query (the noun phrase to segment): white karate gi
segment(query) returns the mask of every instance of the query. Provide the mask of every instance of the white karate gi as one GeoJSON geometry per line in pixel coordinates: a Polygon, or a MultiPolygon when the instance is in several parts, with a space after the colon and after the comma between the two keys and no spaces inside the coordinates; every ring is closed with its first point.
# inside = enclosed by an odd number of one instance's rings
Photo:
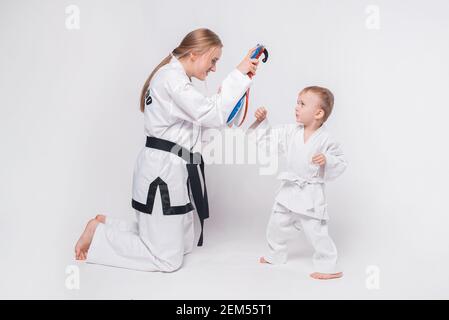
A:
{"type": "MultiPolygon", "coordinates": [[[[134,208],[139,207],[150,208],[149,213],[144,213],[136,210],[137,222],[127,222],[107,217],[105,224],[99,224],[88,252],[87,262],[145,271],[158,271],[171,272],[180,268],[184,255],[192,250],[194,243],[193,218],[193,206],[187,184],[188,175],[185,160],[171,153],[151,148],[144,147],[138,155],[134,171],[132,200],[134,208]],[[151,184],[155,190],[154,198],[150,198],[151,184]]],[[[252,80],[235,68],[222,83],[220,92],[210,97],[204,97],[192,84],[179,60],[172,56],[170,63],[162,67],[155,75],[150,84],[144,113],[145,133],[149,136],[171,141],[191,151],[201,139],[201,127],[215,127],[224,126],[227,118],[234,106],[251,84],[252,80]]]]}
{"type": "Polygon", "coordinates": [[[313,247],[315,251],[313,258],[315,271],[325,273],[334,273],[339,272],[336,265],[337,261],[337,251],[334,243],[328,233],[328,215],[325,194],[325,182],[336,178],[344,171],[347,165],[338,143],[332,140],[324,125],[311,135],[306,143],[304,143],[304,127],[300,124],[287,125],[271,128],[267,119],[258,126],[257,135],[258,146],[270,146],[270,152],[277,152],[287,156],[287,171],[279,173],[278,177],[281,181],[281,186],[278,191],[267,228],[267,238],[269,251],[265,258],[268,262],[275,264],[285,263],[287,259],[287,241],[299,230],[303,230],[306,237],[313,247]],[[320,153],[324,154],[326,158],[326,165],[321,167],[312,163],[312,157],[320,153]]]}

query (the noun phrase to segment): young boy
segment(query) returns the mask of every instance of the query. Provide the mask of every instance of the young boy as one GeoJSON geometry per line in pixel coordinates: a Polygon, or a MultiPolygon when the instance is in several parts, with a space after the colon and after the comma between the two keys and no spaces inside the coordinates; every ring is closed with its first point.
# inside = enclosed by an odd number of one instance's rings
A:
{"type": "Polygon", "coordinates": [[[258,143],[267,142],[269,138],[275,142],[274,147],[282,154],[286,154],[288,171],[282,173],[277,177],[283,182],[276,196],[272,212],[267,228],[268,254],[260,258],[260,263],[279,264],[287,262],[287,241],[295,232],[302,229],[315,251],[313,258],[315,272],[310,275],[314,279],[329,279],[340,278],[343,274],[337,267],[337,251],[334,243],[328,233],[328,216],[324,191],[325,183],[339,176],[346,168],[346,163],[338,143],[332,140],[324,125],[332,111],[334,99],[333,95],[328,89],[316,86],[304,88],[299,94],[296,109],[296,120],[297,124],[284,126],[276,129],[271,129],[266,119],[267,113],[266,109],[262,107],[255,112],[256,121],[250,128],[267,129],[261,132],[257,129],[258,143]]]}

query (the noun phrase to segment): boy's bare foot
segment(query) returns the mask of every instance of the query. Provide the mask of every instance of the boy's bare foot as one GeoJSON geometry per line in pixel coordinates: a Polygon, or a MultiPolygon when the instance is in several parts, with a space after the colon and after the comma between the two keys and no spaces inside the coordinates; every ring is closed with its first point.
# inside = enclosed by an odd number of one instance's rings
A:
{"type": "Polygon", "coordinates": [[[99,221],[95,219],[91,219],[87,224],[85,229],[81,236],[76,244],[75,249],[76,260],[86,260],[87,258],[87,253],[91,243],[97,226],[100,222],[99,221]]]}
{"type": "Polygon", "coordinates": [[[264,257],[260,257],[259,259],[259,263],[269,264],[271,263],[267,261],[264,257]]]}
{"type": "Polygon", "coordinates": [[[100,222],[104,224],[105,224],[106,218],[106,217],[107,216],[103,215],[100,214],[96,216],[95,219],[100,222]]]}
{"type": "Polygon", "coordinates": [[[310,275],[310,276],[315,279],[324,280],[328,280],[333,279],[340,278],[344,275],[343,274],[342,272],[331,274],[315,272],[310,275]]]}

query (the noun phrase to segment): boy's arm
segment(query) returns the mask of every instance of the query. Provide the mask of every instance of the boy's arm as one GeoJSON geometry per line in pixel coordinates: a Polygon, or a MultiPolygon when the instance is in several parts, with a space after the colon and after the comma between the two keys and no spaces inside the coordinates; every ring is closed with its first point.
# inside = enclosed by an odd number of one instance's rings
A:
{"type": "Polygon", "coordinates": [[[267,117],[267,113],[266,109],[262,107],[257,109],[255,115],[256,119],[254,123],[249,127],[248,134],[255,134],[256,142],[260,149],[261,147],[266,150],[267,146],[270,146],[270,152],[272,147],[277,148],[273,150],[280,154],[285,154],[287,150],[289,129],[288,126],[277,126],[273,128],[272,127],[267,117]]]}
{"type": "MultiPolygon", "coordinates": [[[[261,121],[260,121],[256,119],[250,127],[248,129],[250,133],[253,130],[258,129],[258,128],[263,122],[267,122],[269,120],[261,121]]],[[[261,128],[263,128],[262,126],[261,128]]]]}
{"type": "Polygon", "coordinates": [[[269,125],[267,128],[267,115],[268,111],[263,107],[259,107],[255,112],[255,116],[256,120],[255,121],[249,128],[250,131],[257,128],[262,124],[261,130],[262,129],[268,129],[269,125]]]}
{"type": "Polygon", "coordinates": [[[247,132],[247,134],[251,136],[251,138],[255,140],[255,142],[259,148],[263,148],[266,149],[268,144],[269,146],[271,141],[271,143],[274,143],[274,137],[272,134],[271,126],[268,120],[269,119],[265,119],[261,121],[259,120],[254,121],[254,122],[249,128],[247,132]]]}
{"type": "Polygon", "coordinates": [[[324,171],[324,179],[327,181],[334,180],[344,172],[347,166],[347,163],[344,157],[344,155],[339,143],[335,142],[331,142],[324,153],[326,160],[324,171]]]}

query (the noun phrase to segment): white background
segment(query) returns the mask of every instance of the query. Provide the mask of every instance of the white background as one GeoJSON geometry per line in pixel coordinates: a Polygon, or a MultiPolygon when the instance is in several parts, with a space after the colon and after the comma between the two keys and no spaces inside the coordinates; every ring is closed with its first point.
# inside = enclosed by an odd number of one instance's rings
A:
{"type": "Polygon", "coordinates": [[[284,299],[311,298],[449,298],[449,213],[447,207],[448,154],[447,138],[449,67],[449,4],[445,1],[83,1],[3,1],[0,6],[0,298],[191,298],[284,299]],[[260,176],[256,165],[211,165],[206,168],[210,197],[211,217],[206,223],[205,246],[188,255],[181,270],[173,274],[147,273],[78,263],[73,260],[73,247],[87,220],[98,213],[132,219],[131,196],[132,173],[135,159],[144,142],[143,119],[138,107],[141,86],[150,72],[181,40],[186,33],[198,27],[207,27],[219,34],[224,44],[223,55],[216,72],[207,79],[208,91],[215,92],[220,82],[255,43],[264,43],[270,51],[269,63],[260,66],[252,91],[250,123],[256,106],[266,105],[273,124],[292,123],[297,92],[306,85],[324,85],[335,93],[335,108],[328,125],[345,150],[349,165],[344,175],[327,187],[331,233],[337,245],[345,277],[337,281],[322,282],[309,279],[311,250],[301,234],[293,241],[289,264],[277,267],[258,265],[257,260],[265,248],[265,228],[278,184],[274,176],[260,176]],[[67,5],[77,5],[80,10],[80,30],[66,29],[67,5]],[[80,289],[70,290],[66,286],[66,268],[73,265],[79,268],[80,289]],[[377,6],[380,14],[380,29],[371,29],[369,5],[377,6]],[[379,289],[370,289],[369,265],[379,270],[379,289]]]}

